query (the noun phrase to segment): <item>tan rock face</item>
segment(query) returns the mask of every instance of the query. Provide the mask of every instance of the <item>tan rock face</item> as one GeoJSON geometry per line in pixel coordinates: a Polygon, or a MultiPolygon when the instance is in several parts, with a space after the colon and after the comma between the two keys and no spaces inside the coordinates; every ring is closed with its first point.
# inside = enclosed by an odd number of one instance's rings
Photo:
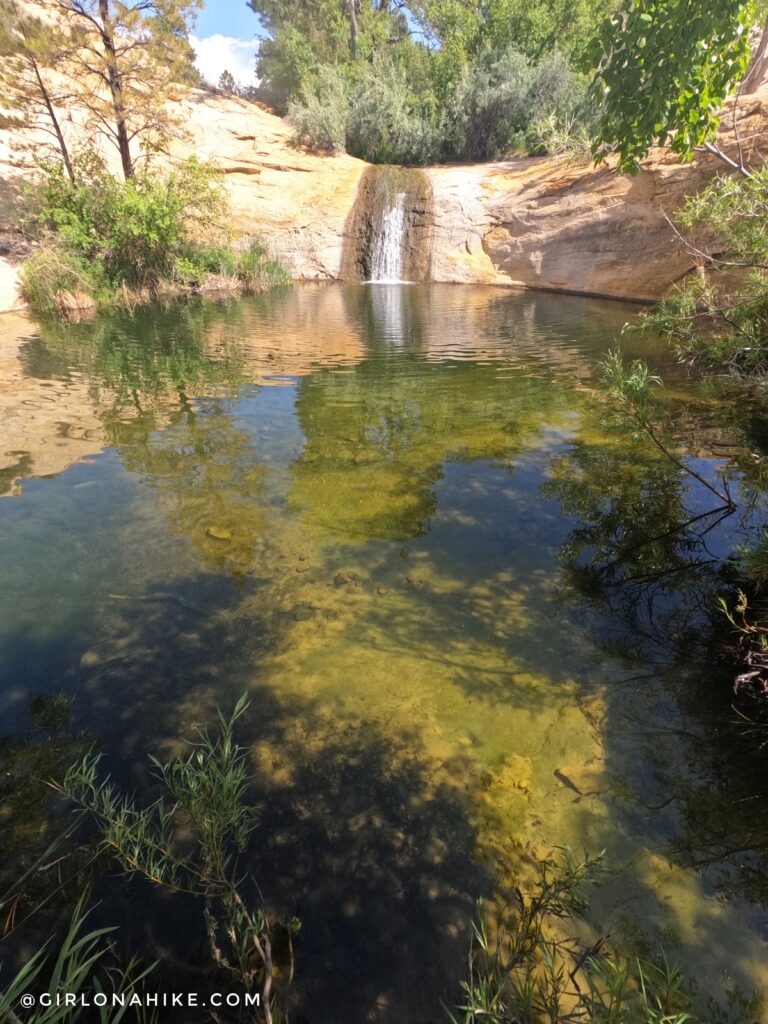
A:
{"type": "Polygon", "coordinates": [[[260,235],[270,250],[297,279],[335,279],[340,276],[347,218],[355,203],[358,185],[367,164],[347,155],[320,155],[305,152],[291,143],[291,128],[281,119],[246,101],[196,92],[186,104],[189,111],[187,126],[190,137],[172,148],[172,158],[194,154],[215,161],[223,171],[231,196],[235,228],[244,234],[260,235]]]}
{"type": "MultiPolygon", "coordinates": [[[[559,290],[649,301],[658,299],[693,266],[691,255],[682,250],[665,218],[681,206],[685,196],[696,192],[727,168],[710,155],[686,166],[659,149],[650,156],[637,176],[617,175],[611,165],[596,168],[588,161],[576,163],[565,158],[519,159],[481,165],[431,168],[428,172],[433,188],[435,215],[433,242],[432,279],[439,281],[479,282],[559,290]]],[[[735,154],[740,138],[750,159],[759,159],[758,143],[767,126],[766,92],[739,102],[734,123],[732,104],[725,112],[719,143],[729,153],[735,154]]],[[[696,239],[700,247],[717,246],[714,237],[696,239]]]]}
{"type": "MultiPolygon", "coordinates": [[[[691,256],[681,251],[662,212],[678,209],[685,195],[696,191],[725,167],[711,156],[683,166],[660,150],[647,161],[636,178],[616,175],[610,167],[595,168],[590,162],[575,163],[564,158],[517,159],[488,164],[437,167],[426,170],[433,194],[432,223],[422,225],[431,245],[430,278],[435,281],[477,283],[560,290],[653,301],[691,268],[691,256]]],[[[314,155],[292,145],[290,126],[254,104],[195,90],[183,102],[188,138],[172,145],[172,160],[194,153],[219,163],[232,198],[233,228],[243,235],[258,235],[296,279],[333,280],[345,275],[343,257],[355,230],[355,206],[366,164],[347,155],[314,155]]],[[[6,230],[15,220],[15,183],[32,174],[33,167],[21,133],[0,131],[0,230],[6,230]]],[[[724,113],[721,145],[734,153],[739,138],[751,148],[766,127],[768,95],[765,91],[740,102],[734,124],[732,107],[724,113]]],[[[0,264],[0,311],[18,306],[16,274],[12,261],[0,264]]],[[[81,128],[69,121],[69,131],[76,139],[81,128]]]]}

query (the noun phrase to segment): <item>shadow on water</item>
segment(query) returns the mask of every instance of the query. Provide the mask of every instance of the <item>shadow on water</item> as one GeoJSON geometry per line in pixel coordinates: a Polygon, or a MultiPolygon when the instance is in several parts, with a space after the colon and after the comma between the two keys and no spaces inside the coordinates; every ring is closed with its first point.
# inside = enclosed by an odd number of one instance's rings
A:
{"type": "Polygon", "coordinates": [[[720,429],[707,410],[697,424],[694,404],[677,410],[678,441],[696,453],[695,469],[717,488],[721,445],[735,454],[729,473],[737,507],[725,511],[704,486],[618,429],[611,444],[595,448],[579,442],[553,464],[553,479],[542,488],[576,524],[560,548],[559,559],[575,598],[595,625],[591,633],[602,651],[623,661],[632,677],[607,684],[600,722],[604,759],[599,775],[585,778],[584,793],[573,810],[574,828],[601,841],[632,865],[610,889],[616,927],[642,950],[651,951],[662,941],[669,955],[682,958],[707,1009],[707,1020],[761,1021],[765,1004],[752,994],[756,953],[768,940],[764,914],[768,892],[768,792],[765,781],[766,750],[758,748],[732,706],[732,668],[718,660],[714,646],[719,635],[717,599],[732,592],[733,572],[728,560],[738,545],[760,536],[767,525],[761,462],[752,454],[742,459],[746,439],[724,416],[720,429]],[[632,838],[640,824],[646,837],[640,847],[632,838]],[[610,808],[609,819],[602,817],[598,799],[610,808]],[[727,967],[721,954],[729,949],[727,967]]]}
{"type": "MultiPolygon", "coordinates": [[[[153,794],[146,753],[163,756],[247,690],[253,702],[241,739],[252,747],[255,796],[262,810],[249,865],[269,902],[304,923],[297,952],[298,1013],[311,1022],[441,1020],[463,971],[474,899],[513,881],[523,852],[568,843],[605,850],[614,875],[595,907],[631,947],[654,949],[660,939],[695,962],[717,990],[748,989],[761,970],[755,952],[765,938],[763,788],[742,751],[719,684],[701,659],[701,629],[721,579],[719,562],[762,523],[761,514],[710,520],[703,494],[626,435],[606,431],[588,405],[595,362],[627,314],[619,307],[570,297],[511,295],[490,288],[295,288],[292,292],[219,306],[192,304],[27,335],[18,351],[29,408],[42,409],[41,387],[55,383],[57,419],[84,443],[55,446],[58,468],[47,481],[28,479],[2,505],[2,729],[23,746],[31,695],[62,689],[72,699],[74,744],[95,738],[108,754],[114,777],[129,790],[153,794]]],[[[193,908],[147,896],[105,874],[97,889],[104,921],[126,922],[123,941],[131,950],[157,950],[190,987],[205,973],[203,936],[193,908]]],[[[691,404],[678,443],[713,476],[721,455],[742,450],[741,426],[721,421],[716,403],[691,404]]],[[[13,451],[27,453],[9,473],[57,466],[21,409],[13,451]]],[[[745,488],[761,483],[733,458],[728,470],[745,488]]],[[[44,831],[58,820],[40,803],[30,815],[44,831]]]]}
{"type": "MultiPolygon", "coordinates": [[[[368,1020],[437,1021],[443,1019],[443,1004],[453,1002],[464,965],[474,899],[491,891],[491,876],[475,863],[476,834],[464,798],[444,779],[461,777],[464,766],[460,757],[438,767],[420,754],[418,733],[392,738],[365,724],[338,724],[324,706],[282,704],[272,691],[256,688],[240,740],[252,744],[256,775],[249,795],[259,809],[258,827],[239,868],[257,883],[273,916],[300,917],[302,928],[296,947],[297,970],[292,995],[296,1021],[325,1022],[368,1020]]],[[[95,862],[78,846],[63,861],[65,892],[34,920],[55,929],[66,904],[90,876],[97,905],[93,925],[120,924],[117,946],[124,959],[135,954],[162,961],[154,986],[161,990],[218,991],[232,983],[211,973],[200,908],[187,898],[166,896],[139,882],[118,880],[109,861],[95,862]]],[[[163,711],[163,702],[173,695],[174,680],[169,678],[169,690],[149,717],[140,698],[127,715],[117,694],[111,712],[104,697],[99,710],[126,738],[139,730],[143,755],[166,748],[166,730],[176,702],[163,711]]],[[[117,747],[103,734],[97,748],[106,750],[103,766],[123,787],[151,800],[158,791],[136,760],[138,752],[131,741],[117,747]]],[[[63,735],[40,744],[15,742],[16,757],[53,776],[88,746],[88,737],[63,735]]],[[[24,890],[19,917],[60,882],[62,877],[24,890]]],[[[188,699],[199,712],[211,699],[210,689],[197,679],[188,699]]],[[[22,815],[33,831],[45,809],[42,792],[22,815]]],[[[14,832],[28,863],[37,845],[18,824],[14,832]]],[[[24,930],[14,940],[20,957],[34,947],[34,931],[24,930]]],[[[30,800],[27,784],[17,798],[30,800]]]]}

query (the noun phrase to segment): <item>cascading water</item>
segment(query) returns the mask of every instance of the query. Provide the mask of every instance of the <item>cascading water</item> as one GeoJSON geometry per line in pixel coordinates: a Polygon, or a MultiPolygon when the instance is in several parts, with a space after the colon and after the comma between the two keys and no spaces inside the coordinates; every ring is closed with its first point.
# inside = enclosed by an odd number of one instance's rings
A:
{"type": "Polygon", "coordinates": [[[373,283],[402,283],[428,280],[430,275],[432,223],[432,196],[428,175],[417,169],[392,166],[370,166],[363,174],[354,208],[350,213],[345,232],[345,249],[341,276],[347,279],[361,280],[373,283]]]}
{"type": "Polygon", "coordinates": [[[394,205],[382,213],[381,230],[373,241],[373,248],[371,260],[370,279],[371,283],[398,283],[404,280],[403,274],[406,238],[406,193],[398,192],[395,197],[394,205]]]}

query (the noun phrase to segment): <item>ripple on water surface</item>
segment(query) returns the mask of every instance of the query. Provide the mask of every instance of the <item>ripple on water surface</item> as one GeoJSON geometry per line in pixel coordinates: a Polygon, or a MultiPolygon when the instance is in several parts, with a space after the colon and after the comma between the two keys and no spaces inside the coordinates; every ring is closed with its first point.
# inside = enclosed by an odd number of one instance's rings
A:
{"type": "MultiPolygon", "coordinates": [[[[683,529],[680,544],[656,539],[707,508],[707,492],[615,427],[606,427],[591,400],[595,365],[634,309],[593,300],[460,286],[305,286],[231,304],[194,303],[63,327],[8,320],[0,352],[0,536],[3,751],[13,772],[48,773],[93,739],[103,742],[116,777],[135,788],[146,786],[145,755],[167,753],[246,689],[253,701],[243,736],[250,742],[262,811],[254,872],[277,906],[303,919],[297,992],[311,1021],[439,1019],[462,974],[474,899],[521,877],[528,858],[564,844],[606,854],[608,879],[595,895],[595,912],[634,949],[666,948],[693,968],[702,992],[721,1000],[766,984],[763,854],[767,812],[755,813],[756,783],[725,753],[723,712],[689,641],[714,583],[698,539],[683,529]],[[626,583],[666,560],[675,581],[652,595],[626,583]],[[620,587],[606,575],[613,543],[625,539],[630,566],[620,587]],[[53,724],[49,707],[70,709],[53,724]]],[[[710,401],[688,395],[678,441],[712,480],[724,462],[712,439],[732,444],[734,487],[741,483],[737,454],[750,439],[710,401]]],[[[11,788],[4,809],[11,866],[51,834],[47,801],[11,788]]],[[[704,539],[710,554],[726,554],[754,528],[744,520],[713,525],[704,539]]],[[[166,922],[136,929],[136,943],[178,949],[179,920],[165,912],[166,922]]]]}

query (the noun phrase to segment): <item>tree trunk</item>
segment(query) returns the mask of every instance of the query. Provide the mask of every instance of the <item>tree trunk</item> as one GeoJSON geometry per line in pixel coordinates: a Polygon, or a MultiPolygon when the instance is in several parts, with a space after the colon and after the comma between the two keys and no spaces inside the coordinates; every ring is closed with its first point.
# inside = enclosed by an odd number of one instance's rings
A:
{"type": "Polygon", "coordinates": [[[741,94],[753,94],[759,89],[765,78],[768,71],[768,22],[763,29],[759,43],[753,55],[746,73],[741,85],[741,94]]]}
{"type": "Polygon", "coordinates": [[[122,82],[118,65],[114,33],[109,10],[109,0],[99,0],[99,8],[102,24],[101,35],[106,54],[107,71],[115,122],[117,142],[124,176],[126,180],[132,178],[134,172],[130,149],[122,82]]]}
{"type": "Polygon", "coordinates": [[[351,55],[353,59],[357,59],[358,28],[357,25],[357,0],[346,0],[346,5],[350,20],[350,45],[351,55]]]}
{"type": "Polygon", "coordinates": [[[34,57],[30,52],[29,57],[32,65],[41,95],[57,139],[65,168],[71,181],[75,182],[75,175],[66,143],[54,108],[47,88],[42,78],[38,64],[34,57]]]}

